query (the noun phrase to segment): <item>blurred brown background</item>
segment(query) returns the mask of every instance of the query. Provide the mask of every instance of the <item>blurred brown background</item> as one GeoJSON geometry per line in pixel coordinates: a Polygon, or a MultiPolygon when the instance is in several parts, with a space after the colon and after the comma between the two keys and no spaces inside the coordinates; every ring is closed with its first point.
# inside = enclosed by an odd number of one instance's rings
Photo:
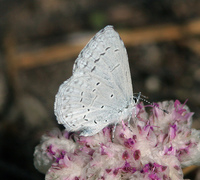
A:
{"type": "MultiPolygon", "coordinates": [[[[33,166],[33,156],[34,148],[39,142],[42,134],[51,129],[58,126],[54,115],[53,108],[54,98],[60,84],[65,80],[70,77],[74,61],[80,51],[94,34],[108,24],[113,25],[119,33],[127,48],[132,76],[134,92],[140,92],[149,97],[150,102],[177,99],[183,102],[187,99],[189,100],[187,104],[194,113],[195,111],[193,127],[200,129],[200,93],[199,89],[200,85],[200,1],[196,0],[128,0],[124,1],[114,0],[103,0],[99,1],[87,0],[0,0],[0,179],[32,179],[36,180],[44,179],[44,175],[40,174],[33,166]]],[[[185,177],[198,180],[198,168],[193,169],[185,177]]]]}

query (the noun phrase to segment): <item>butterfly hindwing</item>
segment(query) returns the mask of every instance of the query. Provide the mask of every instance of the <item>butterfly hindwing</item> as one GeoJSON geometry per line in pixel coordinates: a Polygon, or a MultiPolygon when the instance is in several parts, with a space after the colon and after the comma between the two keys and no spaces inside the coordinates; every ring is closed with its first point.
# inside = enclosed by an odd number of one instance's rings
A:
{"type": "Polygon", "coordinates": [[[117,32],[113,30],[112,26],[107,26],[95,35],[81,52],[75,62],[73,69],[73,75],[61,85],[57,94],[54,107],[56,116],[59,123],[64,125],[68,131],[82,131],[82,135],[87,136],[92,135],[98,132],[106,126],[117,122],[121,120],[119,114],[132,103],[133,95],[128,59],[125,47],[117,32]]]}

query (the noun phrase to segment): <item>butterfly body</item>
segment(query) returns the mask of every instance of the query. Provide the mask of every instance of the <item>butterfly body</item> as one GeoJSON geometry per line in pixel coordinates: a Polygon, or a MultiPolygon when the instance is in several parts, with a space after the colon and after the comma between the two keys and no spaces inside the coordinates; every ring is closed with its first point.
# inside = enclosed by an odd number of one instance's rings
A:
{"type": "Polygon", "coordinates": [[[81,135],[86,136],[90,136],[96,134],[105,127],[111,124],[116,124],[122,120],[128,119],[131,117],[133,108],[135,104],[133,97],[133,93],[127,53],[123,43],[117,32],[113,28],[112,26],[106,26],[103,30],[99,31],[90,41],[80,53],[74,64],[73,71],[73,75],[61,85],[57,94],[56,97],[54,106],[55,114],[59,123],[64,125],[67,131],[81,131],[81,135]]]}

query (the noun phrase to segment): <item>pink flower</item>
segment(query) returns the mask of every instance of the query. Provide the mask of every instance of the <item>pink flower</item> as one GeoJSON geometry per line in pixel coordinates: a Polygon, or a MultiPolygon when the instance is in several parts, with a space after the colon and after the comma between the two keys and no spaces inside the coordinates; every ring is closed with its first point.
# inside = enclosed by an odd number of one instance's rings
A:
{"type": "MultiPolygon", "coordinates": [[[[176,100],[175,102],[171,101],[166,101],[157,104],[152,108],[152,112],[148,115],[142,103],[138,104],[136,110],[137,114],[137,118],[133,117],[131,128],[129,129],[126,122],[118,124],[113,142],[112,141],[112,127],[107,127],[97,134],[90,137],[80,137],[76,134],[71,134],[65,131],[61,133],[59,130],[54,130],[51,134],[43,135],[41,142],[35,149],[34,158],[35,167],[40,171],[46,174],[46,179],[74,180],[119,179],[130,179],[163,180],[178,180],[183,179],[182,167],[193,165],[200,165],[200,146],[199,139],[200,131],[191,128],[193,112],[192,114],[186,105],[176,100]],[[169,112],[164,112],[156,107],[157,106],[169,112]]],[[[135,109],[132,114],[135,115],[135,109]]]]}

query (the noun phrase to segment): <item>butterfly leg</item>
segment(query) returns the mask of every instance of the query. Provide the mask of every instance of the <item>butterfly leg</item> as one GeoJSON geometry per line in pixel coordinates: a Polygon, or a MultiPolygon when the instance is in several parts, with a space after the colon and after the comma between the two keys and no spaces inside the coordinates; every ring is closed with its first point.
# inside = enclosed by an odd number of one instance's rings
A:
{"type": "Polygon", "coordinates": [[[114,140],[114,136],[116,128],[116,127],[118,123],[115,123],[113,128],[112,135],[112,143],[114,140]]]}
{"type": "MultiPolygon", "coordinates": [[[[140,93],[139,91],[138,96],[134,96],[135,102],[134,110],[135,114],[135,118],[137,119],[137,111],[136,107],[140,100],[141,96],[141,91],[140,93]]],[[[128,119],[128,127],[131,132],[132,132],[131,127],[130,129],[131,125],[130,127],[130,121],[132,116],[131,115],[128,119]]]]}
{"type": "Polygon", "coordinates": [[[131,132],[132,132],[130,124],[131,116],[130,116],[128,120],[128,127],[131,132]]]}
{"type": "Polygon", "coordinates": [[[135,104],[136,104],[134,108],[135,113],[135,117],[137,120],[137,109],[136,108],[141,98],[141,92],[139,92],[137,97],[135,96],[134,95],[135,100],[135,104]]]}

